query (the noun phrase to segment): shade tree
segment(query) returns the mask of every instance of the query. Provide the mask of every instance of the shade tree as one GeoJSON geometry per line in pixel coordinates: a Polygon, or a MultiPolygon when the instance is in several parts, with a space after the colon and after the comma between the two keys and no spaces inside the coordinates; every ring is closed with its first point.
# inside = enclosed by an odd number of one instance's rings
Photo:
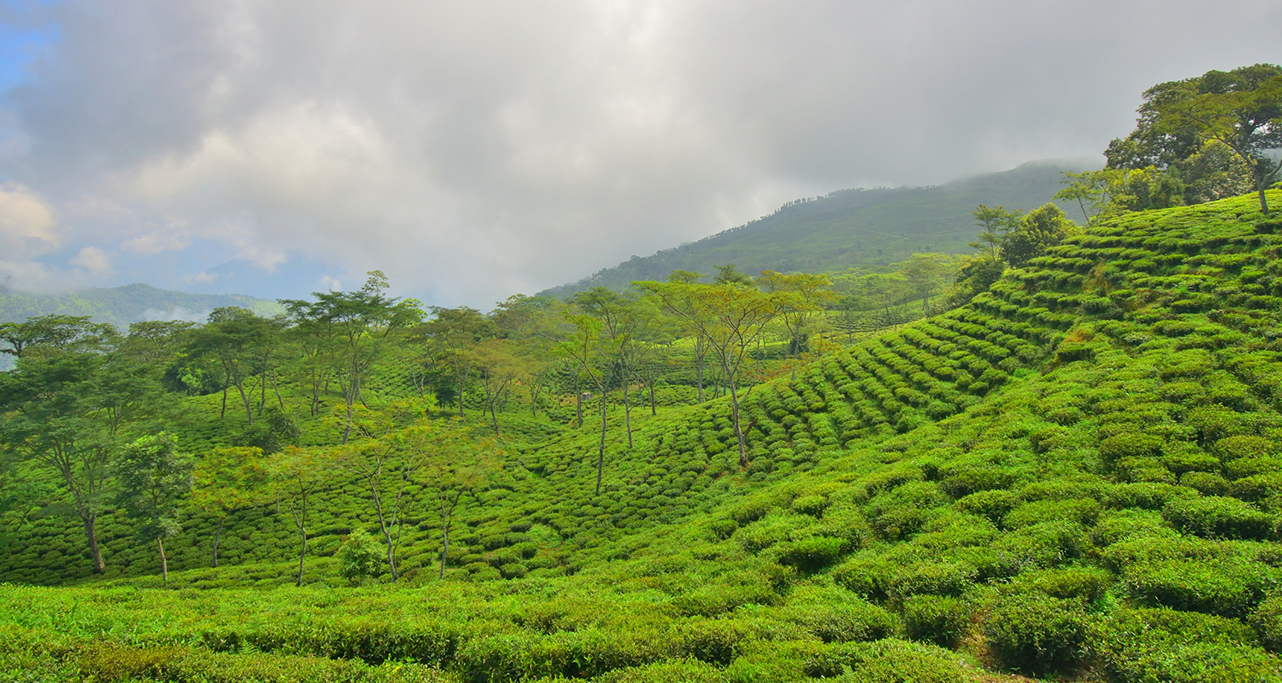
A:
{"type": "Polygon", "coordinates": [[[168,569],[163,540],[177,535],[182,530],[179,519],[182,505],[191,491],[193,466],[190,456],[179,452],[176,437],[167,431],[158,434],[140,437],[123,448],[122,454],[116,466],[119,480],[117,499],[127,516],[137,524],[135,531],[136,537],[147,542],[155,542],[159,553],[163,581],[167,583],[168,569]]]}

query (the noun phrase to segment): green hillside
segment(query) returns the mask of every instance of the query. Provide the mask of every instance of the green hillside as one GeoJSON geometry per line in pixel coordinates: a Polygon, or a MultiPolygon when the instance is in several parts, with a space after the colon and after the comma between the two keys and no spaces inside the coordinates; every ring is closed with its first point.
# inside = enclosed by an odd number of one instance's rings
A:
{"type": "MultiPolygon", "coordinates": [[[[967,253],[975,232],[972,212],[978,204],[1030,210],[1047,203],[1061,187],[1061,170],[1079,171],[1086,167],[1078,162],[1031,162],[1009,171],[973,177],[931,187],[844,190],[782,207],[768,216],[700,240],[643,257],[636,257],[573,283],[549,289],[541,294],[560,297],[598,285],[623,290],[634,281],[662,279],[675,269],[711,274],[715,265],[733,263],[752,276],[764,270],[826,272],[861,266],[884,265],[904,260],[914,253],[967,253]]],[[[1062,206],[1071,216],[1080,213],[1076,206],[1062,206]]]]}
{"type": "Polygon", "coordinates": [[[280,313],[284,310],[273,301],[262,300],[243,295],[206,295],[159,289],[143,284],[133,284],[119,287],[86,289],[57,294],[36,294],[0,288],[0,322],[21,321],[29,317],[53,314],[80,316],[91,316],[95,322],[110,323],[123,330],[131,323],[147,320],[182,318],[202,320],[214,308],[232,306],[244,307],[264,315],[280,313]]]}
{"type": "MultiPolygon", "coordinates": [[[[635,445],[616,426],[608,436],[604,489],[593,495],[596,433],[527,419],[487,489],[462,501],[445,580],[436,579],[439,520],[425,511],[412,520],[400,584],[348,588],[334,553],[354,527],[375,528],[358,482],[333,473],[317,500],[311,540],[316,555],[302,588],[287,587],[297,569],[296,532],[280,502],[249,508],[226,521],[223,565],[208,568],[214,521],[193,511],[171,550],[169,583],[162,589],[154,550],[132,540],[120,514],[102,520],[110,574],[93,580],[76,524],[56,514],[17,509],[4,516],[0,595],[0,673],[39,671],[49,681],[525,681],[917,681],[1282,681],[1282,446],[1282,221],[1263,217],[1253,196],[1189,207],[1129,214],[1097,226],[1016,270],[965,307],[864,340],[753,390],[745,401],[751,466],[740,469],[727,399],[634,414],[635,445]]],[[[192,416],[191,439],[221,439],[192,416]]]]}

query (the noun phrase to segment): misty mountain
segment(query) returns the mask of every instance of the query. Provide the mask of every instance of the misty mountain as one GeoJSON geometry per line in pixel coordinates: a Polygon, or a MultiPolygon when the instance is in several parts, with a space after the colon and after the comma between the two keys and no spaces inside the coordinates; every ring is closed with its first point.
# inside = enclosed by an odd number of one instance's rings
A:
{"type": "Polygon", "coordinates": [[[91,316],[94,321],[114,324],[123,331],[131,323],[146,320],[180,320],[203,321],[214,308],[230,306],[244,307],[262,315],[272,315],[283,312],[283,308],[276,302],[243,295],[222,295],[196,294],[160,289],[144,284],[132,284],[120,287],[84,289],[56,294],[34,294],[0,287],[0,322],[21,321],[29,317],[51,314],[91,316]]]}
{"type": "MultiPolygon", "coordinates": [[[[763,270],[827,272],[855,266],[886,265],[922,252],[967,253],[977,231],[971,212],[979,204],[1027,210],[1046,204],[1061,187],[1062,171],[1080,171],[1093,167],[1089,160],[1032,161],[1009,171],[978,176],[929,187],[840,190],[818,198],[804,198],[788,203],[770,215],[695,242],[660,251],[647,257],[636,256],[612,268],[607,268],[577,282],[548,289],[540,294],[560,297],[595,286],[624,289],[634,280],[662,279],[675,269],[711,274],[715,265],[733,263],[754,276],[763,270]]],[[[1060,204],[1070,217],[1082,220],[1079,207],[1060,204]]]]}

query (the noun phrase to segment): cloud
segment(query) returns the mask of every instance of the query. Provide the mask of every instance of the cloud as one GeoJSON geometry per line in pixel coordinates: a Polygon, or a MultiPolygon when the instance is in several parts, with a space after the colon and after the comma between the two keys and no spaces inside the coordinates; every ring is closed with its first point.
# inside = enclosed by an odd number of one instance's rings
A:
{"type": "Polygon", "coordinates": [[[83,247],[74,258],[69,259],[70,264],[81,267],[91,274],[99,275],[111,272],[111,261],[107,254],[101,249],[96,247],[83,247]]]}
{"type": "Polygon", "coordinates": [[[1141,90],[1161,81],[1282,57],[1273,27],[1282,25],[1282,1],[1234,1],[1232,23],[1201,20],[1228,11],[1211,0],[1121,3],[909,0],[899,3],[823,0],[801,4],[758,0],[473,1],[395,0],[365,6],[331,0],[281,0],[233,3],[65,0],[46,9],[63,39],[31,65],[32,80],[0,101],[0,177],[13,178],[59,216],[57,244],[104,249],[138,268],[199,250],[211,240],[268,272],[295,258],[309,259],[338,280],[357,281],[372,267],[386,271],[397,290],[433,303],[486,305],[515,291],[532,291],[577,278],[622,259],[688,241],[766,213],[784,201],[853,185],[933,183],[976,172],[1006,169],[1033,158],[1097,155],[1111,138],[1130,131],[1141,90]]]}
{"type": "Polygon", "coordinates": [[[26,186],[13,182],[0,185],[0,236],[7,253],[11,254],[14,249],[27,253],[44,253],[57,246],[59,241],[53,230],[55,222],[51,209],[36,193],[26,186]]]}

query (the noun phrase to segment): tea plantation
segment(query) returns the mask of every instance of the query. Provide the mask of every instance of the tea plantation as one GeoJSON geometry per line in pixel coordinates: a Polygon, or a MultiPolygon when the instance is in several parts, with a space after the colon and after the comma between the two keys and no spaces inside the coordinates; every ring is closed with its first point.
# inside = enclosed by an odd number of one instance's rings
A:
{"type": "MultiPolygon", "coordinates": [[[[484,490],[460,500],[444,579],[437,579],[441,521],[425,507],[402,542],[402,579],[351,587],[339,575],[335,552],[354,528],[377,529],[360,481],[335,472],[316,495],[304,585],[296,588],[297,532],[281,502],[247,507],[224,521],[218,568],[209,567],[217,521],[194,510],[169,546],[169,582],[162,584],[154,548],[133,542],[120,512],[103,518],[106,575],[94,576],[76,523],[61,515],[33,515],[3,528],[0,584],[0,681],[437,681],[772,682],[830,678],[868,683],[1049,680],[1132,682],[1282,681],[1282,221],[1262,215],[1255,196],[1127,215],[1087,231],[1017,269],[965,307],[870,337],[752,390],[742,402],[750,465],[740,469],[728,398],[690,406],[682,388],[671,388],[656,413],[633,406],[633,447],[612,407],[601,492],[594,495],[598,433],[512,414],[503,465],[484,490]]],[[[188,441],[215,444],[219,434],[192,416],[188,441]]]]}

